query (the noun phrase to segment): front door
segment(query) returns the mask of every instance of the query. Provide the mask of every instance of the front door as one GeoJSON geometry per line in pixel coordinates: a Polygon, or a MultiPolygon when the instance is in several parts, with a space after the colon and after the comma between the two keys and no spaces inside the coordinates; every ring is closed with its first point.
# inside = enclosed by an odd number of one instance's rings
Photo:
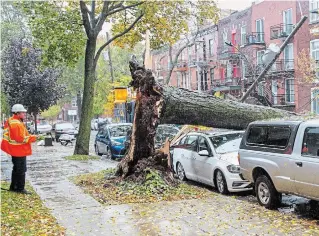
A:
{"type": "Polygon", "coordinates": [[[294,169],[295,179],[295,188],[297,193],[303,196],[311,198],[315,198],[319,199],[319,138],[319,127],[309,127],[305,129],[303,139],[299,139],[302,141],[302,146],[301,151],[298,157],[295,161],[294,169]]]}
{"type": "Polygon", "coordinates": [[[198,149],[196,153],[195,154],[195,168],[198,181],[206,184],[213,185],[212,181],[212,172],[211,159],[213,158],[211,152],[212,154],[210,147],[209,149],[209,144],[205,137],[200,136],[199,138],[198,145],[198,149]],[[204,150],[208,150],[207,151],[209,154],[209,156],[202,156],[198,154],[199,152],[204,150]]]}

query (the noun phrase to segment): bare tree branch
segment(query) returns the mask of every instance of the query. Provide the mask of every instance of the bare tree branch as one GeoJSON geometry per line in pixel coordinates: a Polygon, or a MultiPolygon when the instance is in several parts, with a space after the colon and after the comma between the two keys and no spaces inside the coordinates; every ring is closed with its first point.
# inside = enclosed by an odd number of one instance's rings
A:
{"type": "Polygon", "coordinates": [[[144,15],[144,13],[142,13],[142,14],[138,16],[132,24],[122,32],[118,34],[113,37],[100,47],[95,56],[94,62],[95,64],[95,66],[97,62],[101,53],[106,46],[116,39],[122,36],[131,30],[136,24],[144,15]]]}
{"type": "Polygon", "coordinates": [[[80,6],[83,22],[84,27],[88,38],[91,33],[91,29],[88,13],[88,9],[84,1],[80,1],[80,6]]]}

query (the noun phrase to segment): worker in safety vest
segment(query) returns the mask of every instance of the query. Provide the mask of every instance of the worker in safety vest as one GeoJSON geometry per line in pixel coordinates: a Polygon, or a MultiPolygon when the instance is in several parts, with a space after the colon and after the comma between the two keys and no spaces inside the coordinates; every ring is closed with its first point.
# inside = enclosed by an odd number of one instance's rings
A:
{"type": "Polygon", "coordinates": [[[12,109],[13,116],[9,118],[6,122],[4,126],[3,134],[3,138],[1,144],[1,150],[2,150],[12,156],[13,167],[11,183],[9,190],[25,194],[31,194],[25,190],[25,172],[27,171],[26,162],[26,156],[32,155],[31,143],[36,141],[36,135],[29,135],[29,134],[23,122],[26,117],[26,110],[23,105],[19,104],[15,104],[12,109]]]}

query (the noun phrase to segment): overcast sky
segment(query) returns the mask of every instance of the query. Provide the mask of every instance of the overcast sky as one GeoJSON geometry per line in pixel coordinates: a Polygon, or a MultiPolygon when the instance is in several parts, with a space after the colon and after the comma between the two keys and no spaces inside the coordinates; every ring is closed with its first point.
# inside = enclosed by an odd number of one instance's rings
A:
{"type": "Polygon", "coordinates": [[[241,10],[246,8],[250,6],[253,0],[219,0],[217,1],[220,8],[225,9],[241,10]]]}

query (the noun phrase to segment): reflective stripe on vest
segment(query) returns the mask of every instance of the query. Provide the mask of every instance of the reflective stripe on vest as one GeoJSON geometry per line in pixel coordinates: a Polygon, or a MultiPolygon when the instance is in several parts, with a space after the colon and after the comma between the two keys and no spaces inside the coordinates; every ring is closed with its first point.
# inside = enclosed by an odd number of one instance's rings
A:
{"type": "Polygon", "coordinates": [[[19,124],[22,122],[15,120],[11,120],[11,118],[9,118],[8,122],[9,128],[4,129],[3,132],[3,139],[7,141],[8,141],[9,144],[14,145],[22,145],[28,143],[30,136],[26,136],[23,141],[24,142],[18,142],[14,140],[13,141],[10,137],[10,124],[19,124]]]}

